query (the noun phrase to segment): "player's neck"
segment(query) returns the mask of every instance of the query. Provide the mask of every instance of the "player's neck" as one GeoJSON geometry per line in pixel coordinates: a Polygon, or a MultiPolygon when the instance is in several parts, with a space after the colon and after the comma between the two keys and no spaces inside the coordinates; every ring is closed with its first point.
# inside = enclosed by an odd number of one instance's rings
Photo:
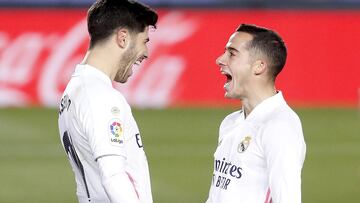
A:
{"type": "Polygon", "coordinates": [[[88,50],[81,64],[87,64],[101,71],[105,74],[112,80],[114,79],[116,72],[114,69],[114,67],[116,67],[115,63],[112,63],[111,57],[108,52],[103,51],[98,49],[90,49],[92,50],[88,50]]]}
{"type": "Polygon", "coordinates": [[[263,101],[268,98],[274,96],[277,92],[275,87],[273,86],[268,86],[267,88],[263,88],[253,91],[246,97],[242,99],[241,100],[243,107],[245,115],[245,119],[253,110],[253,109],[263,101]]]}

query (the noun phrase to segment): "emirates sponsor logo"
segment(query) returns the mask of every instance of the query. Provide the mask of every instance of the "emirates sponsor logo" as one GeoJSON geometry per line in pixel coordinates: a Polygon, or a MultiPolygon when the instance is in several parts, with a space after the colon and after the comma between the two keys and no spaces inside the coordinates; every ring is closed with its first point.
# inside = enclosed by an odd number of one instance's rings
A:
{"type": "Polygon", "coordinates": [[[216,187],[225,190],[227,190],[230,185],[232,180],[240,179],[242,176],[242,172],[244,170],[240,167],[236,165],[231,162],[227,161],[225,157],[221,160],[217,159],[215,159],[214,166],[214,171],[212,180],[212,184],[216,187]]]}

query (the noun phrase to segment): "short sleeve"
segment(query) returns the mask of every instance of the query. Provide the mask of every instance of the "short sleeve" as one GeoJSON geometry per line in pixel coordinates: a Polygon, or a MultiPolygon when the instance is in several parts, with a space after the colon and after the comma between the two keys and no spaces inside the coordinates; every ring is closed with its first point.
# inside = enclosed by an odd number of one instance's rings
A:
{"type": "Polygon", "coordinates": [[[129,116],[128,118],[129,107],[125,100],[115,94],[116,95],[102,95],[90,102],[89,108],[86,113],[85,131],[88,136],[88,140],[93,156],[95,160],[102,156],[113,155],[118,155],[122,156],[127,157],[126,152],[126,138],[128,122],[129,116]]]}
{"type": "Polygon", "coordinates": [[[286,203],[290,202],[295,203],[301,203],[301,171],[305,155],[306,148],[301,127],[300,121],[290,119],[288,120],[277,120],[266,125],[263,132],[262,143],[268,170],[270,191],[273,202],[282,203],[286,203]]]}

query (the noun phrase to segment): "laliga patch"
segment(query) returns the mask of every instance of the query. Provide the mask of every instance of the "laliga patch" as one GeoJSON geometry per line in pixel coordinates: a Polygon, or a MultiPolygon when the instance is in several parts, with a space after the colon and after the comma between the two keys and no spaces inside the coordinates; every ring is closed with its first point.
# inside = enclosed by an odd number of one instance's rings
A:
{"type": "Polygon", "coordinates": [[[110,142],[112,145],[119,146],[123,146],[124,142],[123,129],[123,127],[119,121],[119,120],[115,119],[117,120],[113,119],[115,120],[111,120],[109,126],[110,142]]]}
{"type": "Polygon", "coordinates": [[[251,138],[250,136],[246,136],[239,144],[237,149],[239,153],[241,153],[245,152],[248,147],[250,144],[251,138]]]}

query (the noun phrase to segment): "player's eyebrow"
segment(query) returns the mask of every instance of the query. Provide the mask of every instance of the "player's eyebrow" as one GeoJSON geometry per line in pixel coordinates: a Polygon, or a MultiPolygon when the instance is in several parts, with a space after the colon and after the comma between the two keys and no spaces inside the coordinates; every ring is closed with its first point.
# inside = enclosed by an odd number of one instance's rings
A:
{"type": "Polygon", "coordinates": [[[238,52],[240,51],[235,48],[230,46],[226,47],[225,46],[225,50],[226,50],[234,52],[238,52]]]}

